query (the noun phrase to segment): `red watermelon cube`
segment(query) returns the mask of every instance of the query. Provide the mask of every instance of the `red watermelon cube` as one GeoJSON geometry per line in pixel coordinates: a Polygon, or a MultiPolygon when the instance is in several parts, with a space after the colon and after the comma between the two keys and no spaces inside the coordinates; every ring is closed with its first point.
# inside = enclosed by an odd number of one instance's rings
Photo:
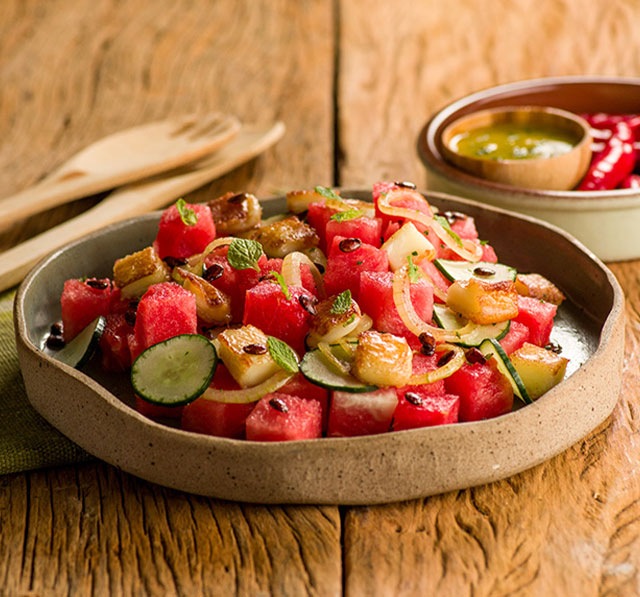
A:
{"type": "Polygon", "coordinates": [[[510,328],[506,335],[499,341],[502,347],[508,355],[522,347],[524,343],[529,341],[529,330],[527,326],[517,321],[513,320],[510,323],[510,328]]]}
{"type": "Polygon", "coordinates": [[[161,217],[157,237],[154,245],[161,260],[167,257],[186,258],[203,251],[206,247],[216,236],[216,230],[210,208],[204,205],[185,204],[185,208],[193,210],[197,218],[197,222],[193,225],[188,225],[183,222],[177,207],[173,205],[164,211],[161,217]]]}
{"type": "MultiPolygon", "coordinates": [[[[461,260],[465,259],[452,249],[440,242],[437,244],[437,250],[436,254],[438,259],[461,260]]],[[[480,260],[491,263],[497,263],[498,259],[494,249],[489,244],[484,243],[480,244],[482,252],[480,260]]],[[[474,240],[475,245],[481,242],[477,240],[474,240]]]]}
{"type": "Polygon", "coordinates": [[[326,240],[327,246],[331,247],[334,237],[339,236],[346,238],[357,238],[366,243],[379,248],[381,244],[381,235],[382,221],[378,218],[360,217],[340,222],[330,219],[326,225],[326,240]]]}
{"type": "MultiPolygon", "coordinates": [[[[301,268],[301,278],[302,286],[316,297],[318,297],[319,293],[315,283],[315,281],[309,265],[303,264],[301,268]]],[[[274,271],[281,275],[282,271],[282,267],[283,259],[279,258],[270,258],[263,263],[259,262],[261,270],[262,277],[268,276],[269,272],[274,271]]]]}
{"type": "Polygon", "coordinates": [[[553,304],[534,298],[522,296],[518,295],[518,315],[514,321],[524,324],[529,329],[529,337],[527,342],[543,347],[549,343],[550,334],[553,326],[553,320],[557,311],[557,306],[553,304]]]}
{"type": "Polygon", "coordinates": [[[481,245],[482,247],[482,255],[480,259],[482,261],[493,263],[498,263],[498,258],[496,253],[492,246],[487,243],[485,243],[481,245]]]}
{"type": "Polygon", "coordinates": [[[287,287],[291,298],[286,297],[280,284],[266,280],[247,290],[243,320],[244,325],[252,324],[268,335],[276,337],[290,345],[301,356],[305,350],[305,338],[308,332],[312,315],[301,305],[300,298],[304,296],[313,301],[313,296],[306,290],[300,287],[292,286],[287,287]]]}
{"type": "Polygon", "coordinates": [[[396,232],[400,229],[403,224],[403,221],[389,221],[384,224],[382,234],[382,241],[385,242],[396,232]]]}
{"type": "Polygon", "coordinates": [[[184,406],[171,407],[152,404],[136,395],[136,410],[141,414],[152,419],[163,419],[161,418],[177,419],[181,418],[184,406]]]}
{"type": "Polygon", "coordinates": [[[451,394],[433,395],[425,395],[415,392],[409,392],[400,398],[393,417],[393,430],[397,431],[453,423],[458,422],[460,400],[459,396],[451,394]]]}
{"type": "Polygon", "coordinates": [[[259,401],[246,421],[246,439],[254,441],[285,441],[311,439],[321,437],[322,429],[322,414],[320,404],[314,400],[305,400],[295,396],[276,392],[266,395],[259,401]]]}
{"type": "Polygon", "coordinates": [[[498,369],[492,358],[483,363],[466,364],[444,380],[447,393],[458,395],[460,399],[459,417],[461,421],[474,421],[492,418],[511,411],[513,406],[513,390],[508,380],[498,369]]]}
{"type": "Polygon", "coordinates": [[[131,355],[129,347],[128,337],[133,334],[134,328],[127,321],[123,313],[109,313],[106,317],[106,323],[105,328],[100,338],[100,347],[102,355],[102,366],[107,371],[126,371],[131,365],[131,355]]]}
{"type": "Polygon", "coordinates": [[[358,302],[360,286],[360,275],[364,272],[387,272],[389,268],[388,256],[386,251],[362,242],[357,239],[352,240],[337,236],[333,238],[331,249],[328,257],[327,268],[324,279],[326,292],[328,296],[339,294],[348,288],[351,292],[352,296],[358,302]]]}
{"type": "Polygon", "coordinates": [[[61,299],[61,310],[63,326],[63,335],[66,342],[70,341],[92,321],[99,316],[105,316],[110,312],[112,288],[110,280],[90,278],[84,281],[77,279],[70,279],[65,281],[61,299]]]}
{"type": "MultiPolygon", "coordinates": [[[[413,336],[400,317],[393,296],[393,272],[363,272],[360,277],[360,286],[358,296],[358,302],[361,310],[372,318],[374,328],[380,331],[387,332],[405,337],[413,336]]],[[[430,322],[433,314],[433,287],[424,279],[420,278],[414,283],[410,283],[410,293],[411,301],[418,316],[425,322],[430,322]]]]}
{"type": "Polygon", "coordinates": [[[348,437],[383,433],[390,430],[392,418],[398,402],[395,388],[384,388],[373,392],[361,393],[353,393],[333,391],[329,416],[327,435],[333,437],[348,437]]]}
{"type": "MultiPolygon", "coordinates": [[[[397,388],[398,400],[401,401],[407,392],[414,392],[424,396],[437,396],[445,394],[445,385],[443,379],[429,384],[408,385],[397,388]]],[[[437,368],[437,362],[441,355],[425,355],[418,352],[413,355],[412,366],[412,375],[422,375],[434,370],[437,368]]]]}
{"type": "Polygon", "coordinates": [[[402,188],[394,182],[386,181],[380,181],[373,184],[372,191],[372,197],[374,204],[377,204],[379,198],[385,195],[390,191],[402,188]]]}
{"type": "Polygon", "coordinates": [[[299,372],[286,384],[278,390],[279,393],[291,395],[307,400],[312,400],[316,401],[320,404],[322,413],[322,430],[326,432],[329,406],[329,390],[311,383],[299,372]]]}
{"type": "Polygon", "coordinates": [[[330,220],[331,216],[337,213],[337,209],[329,207],[323,202],[315,202],[308,205],[307,222],[316,232],[319,238],[319,248],[326,253],[327,246],[326,237],[326,228],[327,224],[330,220]]]}
{"type": "Polygon", "coordinates": [[[450,221],[451,230],[455,233],[462,239],[478,239],[478,233],[475,224],[474,218],[457,212],[453,212],[452,222],[450,221]]]}
{"type": "Polygon", "coordinates": [[[181,334],[195,334],[197,330],[197,320],[195,295],[173,282],[167,282],[159,284],[152,285],[141,298],[137,309],[136,320],[134,328],[136,349],[137,354],[132,354],[132,359],[136,358],[141,351],[156,343],[181,334]]]}
{"type": "MultiPolygon", "coordinates": [[[[180,427],[184,430],[214,436],[241,439],[245,437],[245,424],[247,418],[254,408],[255,403],[241,404],[222,403],[213,401],[200,397],[183,408],[180,427]]],[[[231,390],[239,389],[239,386],[222,363],[219,363],[210,386],[218,389],[231,390]]]]}
{"type": "MultiPolygon", "coordinates": [[[[418,264],[418,265],[426,275],[428,280],[445,295],[448,291],[449,287],[451,283],[432,262],[423,259],[418,264]]],[[[443,300],[434,295],[434,300],[440,303],[444,303],[443,300]]]]}
{"type": "Polygon", "coordinates": [[[257,271],[251,268],[238,270],[230,265],[227,258],[229,246],[224,246],[217,249],[206,257],[205,261],[204,276],[211,284],[230,297],[231,305],[231,313],[232,321],[241,322],[244,311],[246,291],[256,285],[265,272],[265,267],[268,261],[266,255],[262,254],[257,263],[261,271],[257,271]],[[218,268],[222,266],[222,273],[219,277],[207,276],[207,271],[211,272],[218,268]]]}

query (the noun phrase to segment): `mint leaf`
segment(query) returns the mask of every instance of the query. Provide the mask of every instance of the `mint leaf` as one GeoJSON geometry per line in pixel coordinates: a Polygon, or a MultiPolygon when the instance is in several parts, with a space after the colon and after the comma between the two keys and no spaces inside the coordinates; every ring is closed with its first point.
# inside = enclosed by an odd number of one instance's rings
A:
{"type": "Polygon", "coordinates": [[[351,295],[351,291],[347,289],[339,295],[335,299],[330,311],[333,314],[342,314],[346,312],[351,306],[352,299],[351,295]]]}
{"type": "Polygon", "coordinates": [[[439,216],[434,216],[434,220],[440,224],[448,233],[454,240],[458,246],[463,247],[462,241],[458,234],[457,234],[452,230],[448,221],[445,217],[439,216]]]}
{"type": "Polygon", "coordinates": [[[408,272],[410,283],[416,283],[420,277],[420,272],[416,265],[414,264],[412,259],[412,255],[416,253],[414,250],[413,254],[407,255],[408,265],[408,272]]]}
{"type": "Polygon", "coordinates": [[[180,217],[183,223],[187,226],[193,226],[198,222],[198,217],[194,210],[188,207],[184,199],[181,198],[176,201],[176,207],[180,217]]]}
{"type": "Polygon", "coordinates": [[[362,211],[355,208],[348,208],[350,209],[333,214],[330,219],[338,222],[342,222],[358,218],[364,215],[362,211]]]}
{"type": "Polygon", "coordinates": [[[272,336],[268,336],[267,341],[268,350],[271,356],[278,366],[290,373],[297,373],[299,369],[298,364],[298,358],[294,350],[286,343],[272,336]]]}
{"type": "Polygon", "coordinates": [[[259,272],[258,261],[263,253],[262,246],[258,241],[247,239],[235,238],[229,246],[227,257],[228,263],[236,270],[252,269],[259,272]]]}
{"type": "Polygon", "coordinates": [[[316,186],[314,189],[317,193],[328,199],[334,199],[341,200],[341,197],[337,194],[330,188],[320,186],[316,186]]]}
{"type": "Polygon", "coordinates": [[[282,291],[287,300],[291,300],[291,294],[285,281],[282,275],[275,271],[271,270],[269,274],[274,276],[276,280],[280,285],[282,291]]]}

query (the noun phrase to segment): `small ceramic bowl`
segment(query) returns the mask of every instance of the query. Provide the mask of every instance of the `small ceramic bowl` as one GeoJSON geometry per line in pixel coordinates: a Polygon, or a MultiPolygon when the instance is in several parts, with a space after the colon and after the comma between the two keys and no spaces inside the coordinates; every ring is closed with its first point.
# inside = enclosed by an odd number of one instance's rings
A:
{"type": "Polygon", "coordinates": [[[486,180],[517,187],[552,190],[570,190],[580,182],[588,169],[591,157],[591,137],[589,125],[585,120],[567,111],[547,107],[527,106],[496,108],[476,112],[461,117],[447,126],[442,133],[442,149],[444,157],[452,164],[471,174],[486,180]],[[535,158],[517,159],[506,158],[498,159],[469,154],[461,151],[458,141],[465,136],[473,135],[474,130],[506,125],[515,130],[530,129],[558,133],[570,141],[571,145],[568,151],[535,158]]]}
{"type": "Polygon", "coordinates": [[[487,181],[464,171],[446,161],[443,154],[443,131],[454,121],[464,116],[481,110],[509,106],[550,106],[575,113],[602,112],[617,114],[637,114],[640,104],[640,79],[633,79],[579,76],[541,79],[518,82],[487,89],[465,97],[447,106],[432,117],[423,128],[418,139],[418,153],[427,170],[427,184],[429,189],[461,196],[540,218],[559,226],[574,235],[604,261],[614,261],[640,258],[640,190],[633,189],[587,192],[528,189],[487,181]]]}

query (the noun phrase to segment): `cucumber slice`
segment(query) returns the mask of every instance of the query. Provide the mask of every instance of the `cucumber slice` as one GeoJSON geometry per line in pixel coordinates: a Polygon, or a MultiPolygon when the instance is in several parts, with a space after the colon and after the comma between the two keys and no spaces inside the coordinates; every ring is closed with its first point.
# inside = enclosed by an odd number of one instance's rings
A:
{"type": "Polygon", "coordinates": [[[515,280],[517,272],[515,268],[498,263],[482,262],[473,263],[465,261],[461,261],[441,259],[436,259],[432,262],[444,276],[452,282],[459,281],[465,281],[472,278],[492,283],[515,280]]]}
{"type": "MultiPolygon", "coordinates": [[[[300,370],[304,377],[312,383],[319,386],[332,390],[356,393],[370,392],[378,389],[377,386],[365,384],[351,375],[343,375],[336,372],[330,367],[318,349],[315,349],[305,354],[300,364],[300,370]]],[[[341,357],[336,350],[336,356],[341,357]]]]}
{"type": "Polygon", "coordinates": [[[131,380],[135,391],[140,397],[153,404],[172,407],[190,403],[200,396],[208,387],[214,374],[218,360],[215,348],[206,337],[196,334],[182,334],[153,345],[141,353],[133,363],[131,371],[131,380]]]}
{"type": "Polygon", "coordinates": [[[88,325],[74,338],[61,349],[53,355],[56,359],[65,363],[75,368],[81,368],[90,359],[98,345],[106,324],[106,320],[104,316],[99,316],[88,325]]]}
{"type": "MultiPolygon", "coordinates": [[[[486,339],[492,338],[496,340],[502,339],[508,332],[510,328],[510,320],[493,324],[479,325],[470,333],[466,334],[454,343],[464,347],[474,347],[478,346],[486,339]]],[[[444,305],[434,304],[433,311],[433,317],[436,324],[441,328],[447,330],[454,330],[459,329],[467,324],[467,320],[456,313],[444,305]]]]}
{"type": "Polygon", "coordinates": [[[533,402],[529,396],[525,386],[516,370],[505,351],[495,339],[488,339],[480,344],[479,349],[485,357],[491,357],[495,358],[496,363],[500,371],[509,381],[513,389],[514,394],[526,404],[530,404],[533,402]]]}
{"type": "Polygon", "coordinates": [[[446,330],[453,330],[462,328],[467,324],[467,320],[453,311],[448,307],[442,304],[434,303],[433,308],[433,319],[437,326],[446,330]]]}

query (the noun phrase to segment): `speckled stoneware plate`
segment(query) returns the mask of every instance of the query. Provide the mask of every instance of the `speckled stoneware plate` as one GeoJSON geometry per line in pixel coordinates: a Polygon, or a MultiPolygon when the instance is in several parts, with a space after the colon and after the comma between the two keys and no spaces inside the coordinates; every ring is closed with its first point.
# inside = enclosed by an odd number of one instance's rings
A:
{"type": "MultiPolygon", "coordinates": [[[[107,376],[92,367],[83,373],[60,363],[40,349],[49,326],[60,317],[59,298],[65,278],[110,275],[114,259],[148,245],[155,238],[158,212],[107,227],[63,248],[40,263],[21,285],[14,305],[18,352],[30,402],[49,422],[90,453],[126,471],[150,481],[181,490],[231,500],[266,503],[373,504],[421,497],[498,480],[533,466],[557,454],[585,436],[610,414],[619,396],[624,324],[622,291],[612,274],[590,253],[567,234],[538,221],[446,195],[432,194],[428,198],[442,209],[463,211],[475,217],[481,237],[491,241],[502,261],[525,271],[536,271],[555,281],[569,298],[560,309],[553,339],[564,347],[563,354],[571,358],[570,376],[532,405],[491,420],[354,438],[324,439],[266,444],[210,437],[182,431],[147,419],[132,409],[133,398],[127,376],[107,376]]],[[[283,199],[265,202],[265,215],[272,215],[284,209],[283,199]]],[[[370,193],[344,191],[365,199],[370,193]]]]}

